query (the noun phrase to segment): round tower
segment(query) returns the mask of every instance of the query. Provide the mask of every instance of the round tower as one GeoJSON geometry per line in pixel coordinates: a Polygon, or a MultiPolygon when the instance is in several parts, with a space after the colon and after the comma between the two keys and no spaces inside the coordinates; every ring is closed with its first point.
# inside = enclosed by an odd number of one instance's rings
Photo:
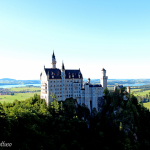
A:
{"type": "Polygon", "coordinates": [[[88,82],[90,85],[90,78],[88,78],[88,82]]]}
{"type": "Polygon", "coordinates": [[[55,70],[56,66],[56,60],[55,55],[53,50],[52,61],[51,65],[52,63],[52,68],[54,68],[55,70]]]}
{"type": "Polygon", "coordinates": [[[103,68],[101,71],[102,75],[101,80],[101,84],[104,89],[107,87],[107,82],[108,76],[106,76],[106,70],[103,68]]]}
{"type": "Polygon", "coordinates": [[[127,87],[127,91],[130,95],[130,86],[127,87]]]}

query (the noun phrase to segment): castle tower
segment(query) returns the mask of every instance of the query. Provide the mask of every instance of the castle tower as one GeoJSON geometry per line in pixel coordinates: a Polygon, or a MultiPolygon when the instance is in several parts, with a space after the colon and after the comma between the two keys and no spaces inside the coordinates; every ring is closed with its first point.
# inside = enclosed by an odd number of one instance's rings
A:
{"type": "Polygon", "coordinates": [[[130,86],[127,87],[127,91],[130,95],[130,86]]]}
{"type": "Polygon", "coordinates": [[[52,61],[51,65],[52,63],[52,68],[54,68],[55,70],[56,66],[56,61],[54,51],[53,50],[52,61]]]}
{"type": "Polygon", "coordinates": [[[100,71],[102,72],[101,83],[102,87],[105,89],[107,86],[107,82],[108,76],[106,76],[106,70],[104,68],[100,71]]]}
{"type": "Polygon", "coordinates": [[[88,82],[90,85],[90,78],[88,78],[88,82]]]}
{"type": "Polygon", "coordinates": [[[62,80],[61,84],[62,90],[62,100],[65,101],[65,70],[64,63],[62,62],[61,75],[62,80]]]}

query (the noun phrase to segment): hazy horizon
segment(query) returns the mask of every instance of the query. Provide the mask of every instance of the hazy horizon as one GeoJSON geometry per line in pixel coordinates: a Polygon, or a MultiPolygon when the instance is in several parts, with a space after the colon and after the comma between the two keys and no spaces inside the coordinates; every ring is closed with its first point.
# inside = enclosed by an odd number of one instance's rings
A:
{"type": "MultiPolygon", "coordinates": [[[[145,80],[143,79],[149,79],[150,81],[150,78],[141,78],[137,79],[107,79],[110,80],[143,80],[141,79],[145,80]]],[[[19,80],[27,80],[25,79],[21,79],[7,78],[0,78],[0,80],[4,79],[8,79],[19,80]]],[[[92,80],[99,80],[101,79],[95,78],[90,78],[92,80]]],[[[29,80],[41,80],[39,79],[26,79],[29,80]]],[[[88,78],[83,78],[83,80],[88,79],[88,78]]]]}

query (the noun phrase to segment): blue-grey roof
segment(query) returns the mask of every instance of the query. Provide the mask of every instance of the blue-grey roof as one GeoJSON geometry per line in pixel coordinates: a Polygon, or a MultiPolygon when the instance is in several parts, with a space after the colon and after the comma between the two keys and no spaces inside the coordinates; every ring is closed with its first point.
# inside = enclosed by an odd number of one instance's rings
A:
{"type": "Polygon", "coordinates": [[[117,87],[122,88],[123,88],[123,85],[117,85],[117,87]]]}
{"type": "Polygon", "coordinates": [[[94,87],[102,87],[102,85],[100,84],[98,85],[94,85],[94,87]]]}
{"type": "Polygon", "coordinates": [[[45,68],[46,75],[50,76],[49,77],[49,79],[61,79],[61,70],[56,68],[45,68]],[[54,78],[51,77],[54,76],[54,78]]]}
{"type": "MultiPolygon", "coordinates": [[[[45,68],[46,75],[49,76],[49,79],[61,79],[61,70],[56,68],[45,68]],[[51,77],[54,76],[54,78],[51,77]]],[[[65,70],[65,74],[66,76],[65,77],[66,79],[69,78],[69,74],[70,76],[70,78],[79,78],[79,74],[81,79],[82,78],[83,78],[82,74],[81,74],[80,70],[65,70]],[[72,76],[73,74],[74,76],[75,77],[72,76]]]]}
{"type": "Polygon", "coordinates": [[[82,77],[83,79],[82,73],[81,75],[80,69],[76,70],[65,70],[66,78],[70,78],[69,77],[70,74],[71,78],[73,78],[72,75],[74,75],[74,78],[79,78],[79,74],[81,79],[82,77]]]}
{"type": "Polygon", "coordinates": [[[98,85],[89,85],[89,87],[102,87],[102,85],[100,84],[98,85]]]}

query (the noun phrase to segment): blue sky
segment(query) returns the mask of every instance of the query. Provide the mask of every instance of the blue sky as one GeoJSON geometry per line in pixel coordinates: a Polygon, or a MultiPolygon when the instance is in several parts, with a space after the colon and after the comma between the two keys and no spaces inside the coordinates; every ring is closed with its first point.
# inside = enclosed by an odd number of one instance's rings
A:
{"type": "Polygon", "coordinates": [[[54,1],[50,0],[27,0],[25,1],[15,0],[0,1],[0,61],[1,67],[0,78],[29,79],[39,79],[41,71],[43,70],[43,66],[47,67],[51,67],[51,58],[53,50],[54,49],[57,62],[57,68],[61,68],[61,64],[63,59],[66,69],[76,69],[80,68],[84,78],[101,78],[101,69],[104,67],[107,71],[108,79],[117,79],[150,78],[150,18],[150,0],[122,0],[124,1],[116,0],[58,0],[54,1]]]}

